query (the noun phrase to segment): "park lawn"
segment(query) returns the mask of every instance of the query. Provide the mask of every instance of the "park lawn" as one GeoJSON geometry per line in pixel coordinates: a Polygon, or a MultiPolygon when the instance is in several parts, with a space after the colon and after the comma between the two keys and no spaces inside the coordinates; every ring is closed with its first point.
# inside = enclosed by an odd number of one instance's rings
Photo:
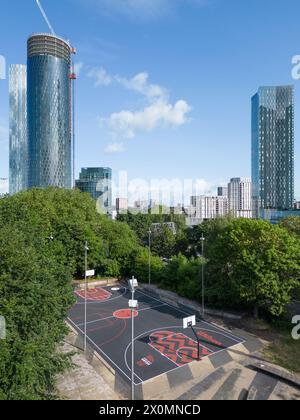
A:
{"type": "Polygon", "coordinates": [[[275,340],[269,344],[265,351],[265,355],[268,360],[273,363],[281,366],[295,373],[300,374],[300,340],[295,340],[291,337],[291,333],[286,331],[287,332],[281,332],[275,340]]]}

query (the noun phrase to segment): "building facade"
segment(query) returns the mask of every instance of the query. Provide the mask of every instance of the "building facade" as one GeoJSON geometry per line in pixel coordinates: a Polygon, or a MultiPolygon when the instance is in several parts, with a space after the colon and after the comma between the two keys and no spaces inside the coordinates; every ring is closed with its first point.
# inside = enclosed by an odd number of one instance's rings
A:
{"type": "Polygon", "coordinates": [[[251,179],[247,178],[232,178],[228,186],[228,210],[229,214],[236,218],[252,218],[252,201],[251,197],[252,193],[252,186],[251,179]]]}
{"type": "Polygon", "coordinates": [[[59,37],[48,34],[35,34],[28,39],[27,84],[28,91],[27,98],[28,139],[29,151],[28,160],[29,164],[28,179],[28,188],[36,187],[43,188],[52,186],[70,189],[72,185],[72,132],[71,87],[70,77],[71,71],[71,48],[68,42],[59,37]]]}
{"type": "Polygon", "coordinates": [[[82,168],[79,178],[75,183],[76,187],[83,192],[89,193],[92,197],[97,203],[97,207],[98,211],[102,213],[111,214],[112,210],[112,170],[109,168],[82,168]]]}
{"type": "Polygon", "coordinates": [[[28,182],[28,148],[27,125],[27,69],[26,65],[15,65],[11,65],[9,69],[9,192],[11,196],[21,191],[26,190],[28,182]]]}
{"type": "Polygon", "coordinates": [[[293,86],[280,86],[278,87],[261,87],[252,99],[252,201],[254,217],[258,218],[264,209],[274,209],[282,211],[292,209],[294,197],[294,90],[293,86]]]}
{"type": "Polygon", "coordinates": [[[226,187],[218,187],[217,193],[218,191],[218,197],[227,197],[228,195],[228,188],[226,187]]]}
{"type": "Polygon", "coordinates": [[[118,214],[123,213],[127,213],[129,207],[128,203],[128,199],[126,198],[117,198],[116,201],[116,210],[118,214]]]}

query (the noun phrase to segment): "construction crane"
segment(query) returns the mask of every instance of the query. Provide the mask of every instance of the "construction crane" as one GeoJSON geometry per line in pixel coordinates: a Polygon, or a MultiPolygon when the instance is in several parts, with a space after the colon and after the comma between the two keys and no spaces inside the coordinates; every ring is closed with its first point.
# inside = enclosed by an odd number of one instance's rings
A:
{"type": "Polygon", "coordinates": [[[40,0],[36,0],[37,6],[38,6],[43,17],[46,23],[50,30],[51,34],[55,36],[56,34],[47,16],[43,7],[40,2],[40,0]]]}

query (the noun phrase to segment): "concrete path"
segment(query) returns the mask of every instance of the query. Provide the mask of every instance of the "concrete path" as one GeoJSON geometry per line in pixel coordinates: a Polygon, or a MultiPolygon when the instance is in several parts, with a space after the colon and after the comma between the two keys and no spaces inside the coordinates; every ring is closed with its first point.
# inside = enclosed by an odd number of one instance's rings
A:
{"type": "MultiPolygon", "coordinates": [[[[77,353],[73,358],[73,362],[76,366],[72,369],[59,376],[56,385],[62,399],[75,400],[114,400],[121,399],[119,395],[115,394],[102,378],[88,362],[82,353],[77,353]]],[[[62,349],[63,352],[74,352],[74,347],[68,344],[65,344],[62,349]]]]}

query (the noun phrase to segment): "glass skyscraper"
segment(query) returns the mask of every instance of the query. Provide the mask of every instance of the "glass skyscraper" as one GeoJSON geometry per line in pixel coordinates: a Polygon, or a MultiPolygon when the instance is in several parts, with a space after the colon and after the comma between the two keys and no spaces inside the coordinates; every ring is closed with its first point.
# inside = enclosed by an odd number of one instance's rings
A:
{"type": "Polygon", "coordinates": [[[90,194],[97,202],[97,207],[99,211],[107,214],[111,213],[112,207],[112,170],[109,168],[82,168],[79,178],[76,182],[76,188],[80,189],[82,192],[86,192],[90,194]]]}
{"type": "Polygon", "coordinates": [[[28,188],[38,187],[43,188],[50,186],[54,186],[68,189],[72,187],[72,123],[71,100],[71,83],[69,78],[71,71],[71,48],[68,42],[59,37],[48,34],[35,34],[28,39],[28,52],[27,73],[28,93],[27,97],[28,121],[29,170],[28,177],[28,188]]]}
{"type": "Polygon", "coordinates": [[[293,86],[281,86],[277,87],[261,87],[252,99],[252,202],[254,217],[258,218],[264,209],[289,210],[293,208],[294,194],[294,90],[293,86]]]}
{"type": "Polygon", "coordinates": [[[17,65],[10,65],[9,72],[9,148],[9,193],[13,195],[27,188],[28,160],[27,124],[27,69],[25,65],[17,65]]]}

